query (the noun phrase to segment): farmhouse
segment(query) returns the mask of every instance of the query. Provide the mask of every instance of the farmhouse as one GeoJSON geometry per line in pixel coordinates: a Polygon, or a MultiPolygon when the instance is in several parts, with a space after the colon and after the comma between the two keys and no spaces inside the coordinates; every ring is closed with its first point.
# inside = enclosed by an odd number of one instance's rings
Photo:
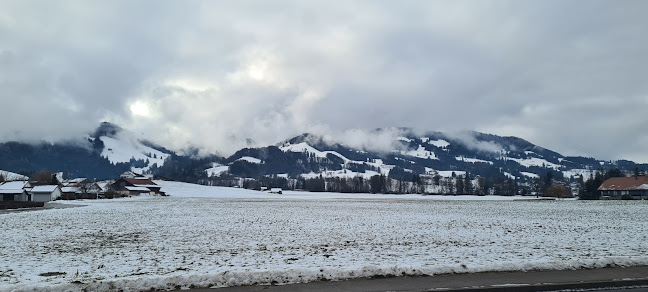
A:
{"type": "Polygon", "coordinates": [[[623,196],[630,196],[634,198],[644,199],[648,199],[648,176],[635,176],[631,177],[617,177],[606,180],[598,189],[603,197],[620,198],[623,196]]]}
{"type": "Polygon", "coordinates": [[[55,200],[61,197],[62,193],[60,187],[57,185],[42,185],[40,186],[36,186],[31,189],[30,193],[31,197],[31,201],[40,202],[47,202],[55,200]]]}
{"type": "Polygon", "coordinates": [[[96,199],[99,194],[103,192],[102,188],[96,183],[86,178],[77,178],[66,181],[66,182],[62,188],[62,190],[66,198],[87,199],[96,199]]]}
{"type": "Polygon", "coordinates": [[[24,189],[30,186],[29,182],[25,181],[13,181],[11,182],[7,182],[0,184],[0,201],[28,201],[29,199],[28,193],[24,189]]]}
{"type": "Polygon", "coordinates": [[[65,186],[61,188],[62,196],[63,199],[67,200],[71,199],[75,199],[82,193],[79,187],[69,186],[65,186]]]}
{"type": "Polygon", "coordinates": [[[148,179],[134,178],[124,178],[122,177],[115,182],[112,186],[114,190],[122,195],[129,196],[134,196],[142,194],[160,194],[161,187],[148,179]]]}

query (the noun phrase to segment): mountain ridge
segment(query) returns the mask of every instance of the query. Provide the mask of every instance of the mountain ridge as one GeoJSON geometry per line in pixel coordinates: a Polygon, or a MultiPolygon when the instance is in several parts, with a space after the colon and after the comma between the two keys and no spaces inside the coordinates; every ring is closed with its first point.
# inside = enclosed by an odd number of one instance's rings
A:
{"type": "Polygon", "coordinates": [[[274,145],[244,148],[227,157],[212,155],[198,158],[191,155],[181,155],[133,134],[115,124],[104,122],[93,132],[89,134],[84,145],[49,144],[45,143],[38,145],[16,142],[0,143],[0,169],[25,174],[45,169],[66,172],[68,176],[80,176],[102,178],[113,177],[126,170],[162,175],[192,182],[211,183],[215,181],[276,176],[289,178],[322,177],[349,177],[360,176],[366,178],[376,175],[382,175],[401,180],[411,180],[414,176],[421,175],[446,177],[455,174],[489,177],[502,177],[524,182],[547,175],[551,170],[557,179],[573,180],[577,176],[587,177],[598,169],[618,168],[627,172],[637,168],[647,169],[648,165],[625,160],[605,161],[590,157],[566,156],[518,137],[497,135],[473,131],[449,134],[437,131],[417,132],[408,128],[376,129],[370,131],[367,140],[357,145],[329,136],[307,133],[292,137],[274,145]],[[379,139],[371,140],[372,135],[384,135],[379,139]]]}

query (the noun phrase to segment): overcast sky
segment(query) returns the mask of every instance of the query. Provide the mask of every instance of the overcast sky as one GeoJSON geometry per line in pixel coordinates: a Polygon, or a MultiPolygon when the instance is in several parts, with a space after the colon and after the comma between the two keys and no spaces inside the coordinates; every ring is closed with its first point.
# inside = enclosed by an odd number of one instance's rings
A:
{"type": "Polygon", "coordinates": [[[380,127],[414,127],[419,129],[448,131],[473,130],[520,137],[565,155],[585,155],[607,160],[628,159],[648,163],[648,16],[648,1],[518,1],[51,1],[0,0],[0,140],[66,139],[86,134],[103,121],[111,121],[176,151],[191,144],[226,155],[243,146],[247,137],[261,145],[272,144],[304,132],[345,133],[380,127]]]}

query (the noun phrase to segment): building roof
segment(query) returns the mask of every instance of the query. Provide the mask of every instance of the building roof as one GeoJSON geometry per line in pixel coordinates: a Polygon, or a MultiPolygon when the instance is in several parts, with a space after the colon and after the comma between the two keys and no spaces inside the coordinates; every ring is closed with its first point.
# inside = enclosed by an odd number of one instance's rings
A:
{"type": "Polygon", "coordinates": [[[25,188],[25,186],[29,183],[26,181],[13,181],[9,182],[6,182],[2,184],[0,184],[0,190],[21,190],[25,188]]]}
{"type": "Polygon", "coordinates": [[[97,185],[103,190],[108,190],[112,185],[113,182],[114,184],[114,181],[102,181],[97,183],[97,185]]]}
{"type": "Polygon", "coordinates": [[[600,191],[608,191],[631,190],[648,190],[648,176],[640,176],[636,177],[617,177],[611,178],[605,181],[598,189],[600,191]]]}
{"type": "Polygon", "coordinates": [[[22,189],[0,189],[0,194],[21,194],[26,191],[22,189]]]}
{"type": "Polygon", "coordinates": [[[129,183],[134,186],[143,186],[160,187],[157,185],[149,179],[141,179],[125,178],[121,178],[125,181],[129,183]]]}
{"type": "Polygon", "coordinates": [[[30,191],[33,193],[49,193],[54,192],[57,187],[58,189],[58,185],[42,185],[40,186],[36,186],[30,191]]]}
{"type": "Polygon", "coordinates": [[[125,187],[125,188],[130,191],[137,191],[150,192],[151,190],[145,187],[128,186],[125,187]]]}
{"type": "Polygon", "coordinates": [[[79,189],[78,187],[62,187],[61,190],[64,193],[74,193],[80,190],[79,189]]]}

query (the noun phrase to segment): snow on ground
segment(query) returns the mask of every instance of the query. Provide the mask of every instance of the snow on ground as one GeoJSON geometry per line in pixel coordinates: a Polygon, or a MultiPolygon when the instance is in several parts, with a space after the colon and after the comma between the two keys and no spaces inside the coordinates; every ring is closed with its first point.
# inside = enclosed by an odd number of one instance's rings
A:
{"type": "Polygon", "coordinates": [[[273,194],[269,193],[238,188],[208,186],[179,182],[160,181],[156,180],[155,183],[162,187],[162,190],[171,196],[176,197],[186,197],[201,198],[205,197],[214,198],[241,199],[255,198],[260,199],[297,199],[301,200],[308,199],[318,200],[325,199],[390,199],[413,200],[484,200],[488,201],[501,200],[509,201],[512,200],[528,200],[535,199],[535,197],[525,196],[473,196],[463,195],[459,196],[447,195],[429,195],[411,194],[403,195],[351,193],[314,192],[296,191],[284,190],[282,195],[273,194]]]}
{"type": "Polygon", "coordinates": [[[391,170],[392,169],[396,166],[392,165],[390,165],[384,164],[384,163],[382,159],[375,159],[374,162],[362,162],[367,164],[380,169],[381,173],[382,174],[387,176],[391,170]]]}
{"type": "Polygon", "coordinates": [[[419,145],[419,147],[415,150],[403,151],[399,152],[403,155],[411,156],[419,158],[428,159],[438,160],[438,158],[435,153],[427,150],[421,145],[419,145]]]}
{"type": "Polygon", "coordinates": [[[212,163],[212,167],[205,170],[206,171],[208,176],[219,176],[224,172],[228,171],[229,170],[229,166],[225,165],[222,165],[218,163],[212,163]]]}
{"type": "Polygon", "coordinates": [[[104,136],[100,137],[100,139],[104,144],[104,148],[102,151],[101,156],[107,158],[112,163],[118,163],[129,162],[131,159],[149,161],[148,167],[137,169],[133,169],[133,171],[139,171],[138,173],[142,173],[141,171],[147,171],[154,163],[161,167],[164,163],[165,159],[169,157],[170,155],[144,145],[140,142],[130,133],[124,132],[119,132],[115,138],[104,136]]]}
{"type": "Polygon", "coordinates": [[[0,214],[0,291],[141,291],[195,287],[215,287],[257,284],[280,284],[384,275],[413,275],[545,269],[563,269],[642,265],[648,264],[645,249],[648,203],[636,201],[443,201],[413,198],[422,196],[400,196],[293,193],[279,195],[229,188],[204,187],[174,182],[159,182],[172,197],[153,197],[75,202],[87,205],[83,207],[0,214]]]}
{"type": "Polygon", "coordinates": [[[262,160],[254,157],[246,156],[244,156],[236,160],[241,160],[256,164],[261,164],[262,162],[262,160]]]}
{"type": "Polygon", "coordinates": [[[305,152],[313,154],[318,157],[326,158],[328,154],[332,154],[339,157],[346,162],[351,161],[345,157],[337,152],[333,151],[321,151],[311,146],[305,142],[297,144],[289,144],[279,147],[282,151],[287,152],[305,152]]]}
{"type": "Polygon", "coordinates": [[[447,177],[445,178],[452,177],[453,173],[457,176],[464,176],[466,173],[466,171],[437,171],[438,175],[439,175],[442,177],[447,177]]]}
{"type": "Polygon", "coordinates": [[[540,176],[538,174],[526,172],[519,172],[523,175],[527,177],[534,178],[539,178],[540,176]]]}
{"type": "Polygon", "coordinates": [[[1,176],[7,181],[23,180],[27,180],[30,179],[26,176],[11,172],[2,170],[0,170],[0,176],[1,176]]]}
{"type": "Polygon", "coordinates": [[[562,167],[561,165],[555,164],[548,161],[544,159],[538,158],[531,158],[523,159],[506,157],[507,160],[511,160],[515,161],[521,165],[528,167],[533,166],[545,167],[549,168],[558,169],[562,167]]]}
{"type": "Polygon", "coordinates": [[[470,163],[485,163],[493,165],[493,162],[474,158],[467,158],[463,156],[458,156],[454,158],[459,161],[462,161],[470,163]]]}
{"type": "Polygon", "coordinates": [[[432,140],[428,142],[428,143],[437,147],[442,148],[446,147],[450,145],[450,143],[445,140],[438,139],[440,140],[432,140]]]}
{"type": "Polygon", "coordinates": [[[517,177],[513,175],[512,174],[507,172],[503,172],[503,173],[507,178],[515,180],[517,179],[517,177]]]}
{"type": "Polygon", "coordinates": [[[373,171],[367,171],[363,173],[359,172],[356,172],[346,169],[342,170],[323,171],[320,173],[311,172],[306,174],[301,174],[302,177],[306,179],[310,179],[319,177],[320,175],[325,178],[330,178],[334,177],[341,178],[353,178],[359,176],[363,177],[364,179],[368,179],[376,175],[381,175],[377,172],[373,171]]]}
{"type": "Polygon", "coordinates": [[[590,179],[591,176],[592,178],[593,173],[591,170],[583,169],[574,169],[567,171],[563,171],[563,174],[565,178],[575,177],[579,176],[583,176],[583,180],[585,181],[590,179]]]}

